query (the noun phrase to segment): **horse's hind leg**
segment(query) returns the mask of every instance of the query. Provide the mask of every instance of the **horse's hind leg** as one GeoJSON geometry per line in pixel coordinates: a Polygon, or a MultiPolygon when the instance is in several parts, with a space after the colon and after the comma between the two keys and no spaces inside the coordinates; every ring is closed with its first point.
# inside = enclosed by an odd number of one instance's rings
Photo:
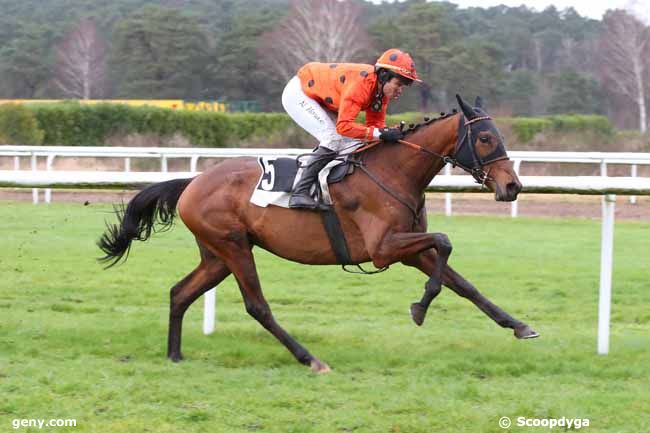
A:
{"type": "Polygon", "coordinates": [[[168,358],[175,362],[182,360],[181,347],[182,321],[186,311],[192,303],[204,293],[217,285],[230,274],[230,270],[226,267],[225,263],[199,244],[201,256],[201,261],[197,268],[175,285],[170,292],[170,308],[168,342],[168,358]]]}
{"type": "Polygon", "coordinates": [[[475,287],[456,272],[451,267],[447,266],[443,273],[443,284],[451,289],[459,295],[468,299],[493,320],[502,327],[510,328],[514,330],[514,335],[518,338],[534,338],[540,336],[526,324],[515,319],[490,301],[478,291],[475,287]]]}
{"type": "Polygon", "coordinates": [[[299,362],[310,367],[314,371],[320,373],[326,373],[330,371],[329,366],[313,356],[284,330],[275,320],[268,304],[263,295],[251,249],[245,236],[232,236],[228,238],[211,244],[223,259],[236,278],[241,291],[247,312],[280,341],[293,355],[299,362]]]}

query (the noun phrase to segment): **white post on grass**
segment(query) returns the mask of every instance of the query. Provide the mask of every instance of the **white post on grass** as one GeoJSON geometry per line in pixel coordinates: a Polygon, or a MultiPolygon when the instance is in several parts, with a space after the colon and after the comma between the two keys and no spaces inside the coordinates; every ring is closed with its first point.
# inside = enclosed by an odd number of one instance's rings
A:
{"type": "MultiPolygon", "coordinates": [[[[608,176],[607,171],[607,163],[603,158],[600,163],[600,173],[601,177],[606,177],[608,176]]],[[[606,208],[606,195],[602,195],[601,198],[601,206],[602,210],[603,222],[604,224],[604,219],[606,208]]]]}
{"type": "MultiPolygon", "coordinates": [[[[446,192],[445,195],[445,215],[447,216],[451,216],[452,214],[452,195],[450,192],[446,192]]],[[[445,166],[444,171],[444,175],[446,176],[450,176],[451,174],[451,166],[448,162],[445,166]]]]}
{"type": "Polygon", "coordinates": [[[193,173],[197,171],[197,167],[198,163],[199,155],[193,155],[190,160],[190,172],[192,172],[193,173]]]}
{"type": "Polygon", "coordinates": [[[213,333],[215,329],[216,317],[216,288],[212,288],[204,294],[204,310],[203,333],[206,335],[213,333]]]}
{"type": "MultiPolygon", "coordinates": [[[[204,306],[203,329],[204,335],[208,335],[214,332],[216,323],[216,288],[212,288],[204,294],[204,306]]],[[[190,172],[195,173],[196,174],[199,156],[197,155],[193,155],[190,160],[190,172]]]]}
{"type": "MultiPolygon", "coordinates": [[[[631,167],[631,172],[630,176],[633,177],[637,177],[638,174],[637,169],[637,164],[632,164],[631,167]]],[[[636,204],[637,198],[635,195],[629,197],[629,202],[632,204],[636,204]]]]}
{"type": "MultiPolygon", "coordinates": [[[[33,204],[37,205],[39,201],[38,192],[38,188],[32,188],[32,192],[33,204]]],[[[37,158],[36,154],[32,154],[31,157],[31,167],[32,171],[37,171],[37,158]]]]}
{"type": "MultiPolygon", "coordinates": [[[[518,199],[517,199],[512,202],[511,207],[511,217],[513,218],[517,217],[518,213],[518,199]]],[[[522,161],[520,160],[515,160],[513,169],[517,176],[519,175],[520,166],[522,161]]]]}
{"type": "MultiPolygon", "coordinates": [[[[46,170],[48,171],[52,171],[53,161],[56,155],[55,154],[51,154],[47,156],[46,163],[46,170]]],[[[51,198],[52,192],[51,188],[47,188],[46,190],[45,188],[44,199],[45,203],[47,204],[51,203],[51,198]]]]}
{"type": "Polygon", "coordinates": [[[616,195],[605,195],[603,199],[602,227],[601,250],[600,279],[599,302],[598,337],[598,354],[605,355],[609,353],[609,341],[612,280],[613,249],[614,235],[615,203],[616,199],[616,195]]]}

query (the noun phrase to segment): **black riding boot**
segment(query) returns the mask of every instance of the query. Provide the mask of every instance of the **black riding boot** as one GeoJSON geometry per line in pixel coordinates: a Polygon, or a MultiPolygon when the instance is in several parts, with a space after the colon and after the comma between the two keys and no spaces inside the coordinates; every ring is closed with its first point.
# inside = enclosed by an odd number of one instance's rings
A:
{"type": "Polygon", "coordinates": [[[317,180],[319,172],[331,161],[335,158],[337,154],[329,149],[322,147],[318,147],[315,152],[311,162],[304,168],[300,179],[293,189],[291,197],[289,201],[289,207],[294,208],[317,209],[319,205],[317,201],[312,198],[309,193],[312,184],[317,180]]]}

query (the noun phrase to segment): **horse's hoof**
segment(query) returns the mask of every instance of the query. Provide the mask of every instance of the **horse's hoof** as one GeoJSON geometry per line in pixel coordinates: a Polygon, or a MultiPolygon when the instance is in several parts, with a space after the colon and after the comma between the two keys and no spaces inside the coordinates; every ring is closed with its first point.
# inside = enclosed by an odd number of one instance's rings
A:
{"type": "Polygon", "coordinates": [[[315,358],[313,359],[312,359],[310,363],[310,367],[312,371],[318,374],[325,374],[331,372],[331,368],[325,363],[315,358]]]}
{"type": "Polygon", "coordinates": [[[419,303],[412,303],[410,309],[411,315],[413,320],[417,326],[421,326],[423,324],[426,313],[426,309],[422,307],[419,303]]]}
{"type": "Polygon", "coordinates": [[[183,360],[183,356],[179,353],[177,354],[172,354],[168,355],[169,360],[170,360],[175,363],[177,363],[183,360]]]}
{"type": "Polygon", "coordinates": [[[514,329],[514,334],[516,338],[521,339],[527,339],[536,338],[540,336],[538,333],[533,330],[527,325],[522,326],[514,329]]]}

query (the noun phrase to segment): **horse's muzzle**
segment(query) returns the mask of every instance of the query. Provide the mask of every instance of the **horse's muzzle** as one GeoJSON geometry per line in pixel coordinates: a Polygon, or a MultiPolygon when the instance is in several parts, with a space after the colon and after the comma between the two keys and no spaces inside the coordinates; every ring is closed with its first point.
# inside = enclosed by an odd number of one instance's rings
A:
{"type": "Polygon", "coordinates": [[[510,202],[516,200],[519,193],[522,189],[521,183],[517,181],[513,181],[506,184],[505,188],[501,188],[498,184],[497,186],[496,197],[496,201],[501,201],[510,202]]]}

